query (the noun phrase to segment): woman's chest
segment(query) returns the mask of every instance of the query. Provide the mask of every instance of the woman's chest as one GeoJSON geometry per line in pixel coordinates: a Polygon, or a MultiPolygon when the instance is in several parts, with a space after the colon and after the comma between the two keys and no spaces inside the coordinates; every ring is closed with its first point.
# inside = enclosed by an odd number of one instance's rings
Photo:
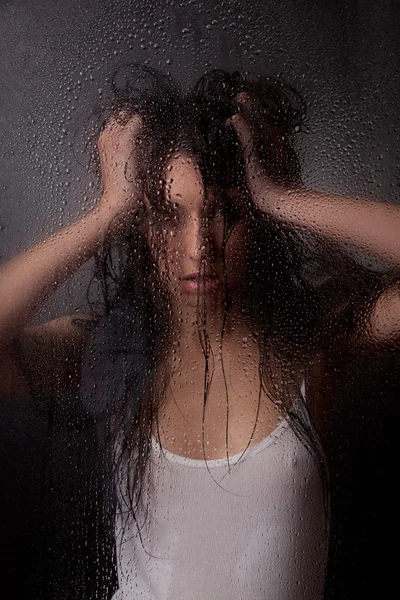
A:
{"type": "Polygon", "coordinates": [[[256,378],[233,378],[228,381],[214,381],[207,391],[201,386],[182,386],[170,392],[158,414],[158,423],[154,423],[153,432],[155,436],[160,438],[161,445],[176,454],[195,459],[203,459],[205,455],[210,460],[226,457],[227,451],[230,456],[243,452],[246,448],[257,444],[271,434],[280,424],[284,418],[284,414],[274,394],[267,392],[256,378]]]}
{"type": "Polygon", "coordinates": [[[311,598],[309,589],[299,594],[298,581],[318,579],[318,590],[321,586],[325,560],[325,517],[321,480],[316,466],[309,453],[289,427],[284,427],[276,437],[257,451],[228,467],[225,461],[211,461],[207,468],[203,461],[185,460],[155,447],[151,463],[151,478],[142,498],[147,508],[145,522],[140,521],[141,541],[130,527],[123,523],[117,529],[121,544],[121,572],[132,573],[132,556],[138,562],[137,571],[153,588],[161,583],[168,584],[169,598],[238,597],[264,598],[267,590],[270,598],[311,598]]]}

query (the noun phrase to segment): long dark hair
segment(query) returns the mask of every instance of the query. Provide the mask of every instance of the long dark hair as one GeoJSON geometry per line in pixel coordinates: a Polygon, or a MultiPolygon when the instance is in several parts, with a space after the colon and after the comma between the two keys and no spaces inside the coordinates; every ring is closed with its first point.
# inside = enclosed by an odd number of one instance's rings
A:
{"type": "MultiPolygon", "coordinates": [[[[205,187],[216,186],[224,199],[225,219],[223,249],[240,218],[249,221],[252,234],[248,249],[251,268],[240,295],[244,320],[258,331],[260,390],[268,389],[296,434],[306,446],[317,463],[324,485],[326,508],[328,512],[328,480],[322,447],[312,424],[301,418],[292,405],[295,395],[304,401],[293,373],[300,369],[306,374],[311,361],[336,344],[367,314],[368,305],[386,284],[385,277],[370,272],[356,263],[336,244],[276,222],[247,202],[244,209],[233,208],[224,194],[230,185],[245,186],[245,166],[242,151],[234,132],[225,126],[226,120],[238,111],[237,94],[244,91],[256,99],[259,107],[257,119],[257,148],[265,171],[272,180],[287,186],[302,187],[300,162],[295,147],[295,137],[305,121],[306,111],[303,99],[292,87],[272,77],[246,78],[236,71],[213,70],[202,76],[189,92],[183,93],[171,78],[148,67],[129,64],[120,69],[112,80],[113,100],[103,119],[122,110],[142,115],[148,140],[144,167],[146,192],[151,208],[150,220],[154,229],[154,243],[159,256],[164,252],[161,219],[164,208],[164,169],[169,157],[178,148],[187,148],[199,164],[205,187]]],[[[169,374],[160,369],[168,354],[176,318],[165,282],[161,279],[141,221],[142,215],[138,214],[138,223],[115,242],[106,241],[97,259],[95,281],[102,287],[103,315],[97,328],[103,354],[108,347],[108,357],[113,367],[103,379],[103,387],[90,395],[95,412],[102,415],[109,449],[119,448],[113,455],[115,482],[123,464],[127,479],[123,484],[132,519],[136,519],[151,448],[152,424],[163,401],[169,374]]],[[[200,302],[198,323],[206,362],[205,382],[209,381],[210,347],[207,333],[205,309],[200,302]]],[[[221,338],[224,334],[230,311],[230,296],[227,288],[221,338]]],[[[204,390],[204,410],[207,402],[207,383],[204,390]]],[[[96,353],[90,348],[91,361],[96,353]]]]}

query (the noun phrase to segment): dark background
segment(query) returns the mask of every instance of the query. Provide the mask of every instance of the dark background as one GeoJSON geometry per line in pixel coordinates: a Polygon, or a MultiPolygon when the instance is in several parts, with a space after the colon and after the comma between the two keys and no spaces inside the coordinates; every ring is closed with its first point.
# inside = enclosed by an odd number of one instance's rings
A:
{"type": "MultiPolygon", "coordinates": [[[[400,141],[399,128],[400,3],[386,0],[296,0],[141,2],[98,0],[2,0],[0,4],[0,256],[3,260],[67,224],[94,205],[100,191],[96,177],[89,167],[85,147],[95,108],[105,106],[110,96],[109,79],[118,66],[131,61],[144,62],[173,74],[185,88],[207,69],[216,67],[280,76],[300,90],[309,105],[308,131],[302,134],[299,143],[306,183],[314,187],[398,202],[400,141]]],[[[5,399],[0,401],[2,516],[2,564],[17,597],[93,598],[95,586],[85,588],[85,557],[99,541],[90,529],[91,515],[83,512],[79,490],[85,467],[85,450],[79,447],[80,440],[92,449],[90,423],[71,424],[61,417],[54,423],[48,410],[38,410],[29,398],[5,399]],[[89,541],[85,549],[78,536],[89,541]]],[[[395,494],[398,465],[396,445],[399,385],[399,355],[389,352],[377,360],[349,365],[343,375],[343,389],[338,392],[338,423],[333,444],[337,447],[334,482],[336,515],[334,589],[335,598],[362,598],[373,588],[387,594],[395,581],[394,555],[390,547],[396,536],[398,498],[395,494]]],[[[90,263],[44,309],[40,318],[65,313],[83,303],[90,263]]]]}

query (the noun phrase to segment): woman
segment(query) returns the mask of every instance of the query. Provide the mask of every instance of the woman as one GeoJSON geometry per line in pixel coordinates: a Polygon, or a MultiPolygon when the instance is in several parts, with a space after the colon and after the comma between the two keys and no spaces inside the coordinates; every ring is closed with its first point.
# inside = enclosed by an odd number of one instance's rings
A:
{"type": "Polygon", "coordinates": [[[350,352],[368,352],[398,343],[400,332],[399,265],[400,211],[395,207],[364,200],[320,194],[303,188],[293,138],[304,117],[304,106],[296,91],[269,77],[253,81],[217,70],[203,76],[191,92],[183,96],[170,80],[148,69],[133,67],[123,86],[114,83],[115,103],[98,140],[103,193],[98,206],[70,226],[2,267],[0,320],[4,390],[52,389],[81,384],[83,401],[105,427],[104,443],[113,460],[113,483],[116,500],[116,551],[119,589],[114,598],[322,598],[329,534],[329,489],[323,443],[328,424],[325,415],[336,362],[350,352]],[[105,314],[66,316],[37,327],[26,327],[41,303],[84,263],[99,251],[97,280],[102,284],[105,314]],[[393,268],[378,276],[356,264],[340,246],[347,243],[387,261],[393,268]]]}

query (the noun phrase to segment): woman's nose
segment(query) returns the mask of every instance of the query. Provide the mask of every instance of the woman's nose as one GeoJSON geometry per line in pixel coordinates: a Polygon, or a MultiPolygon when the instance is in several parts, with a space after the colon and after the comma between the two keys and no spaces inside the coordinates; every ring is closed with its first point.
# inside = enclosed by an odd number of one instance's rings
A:
{"type": "Polygon", "coordinates": [[[205,218],[196,217],[192,219],[188,225],[185,238],[185,249],[189,258],[199,263],[206,253],[208,254],[211,249],[212,243],[212,237],[210,229],[210,225],[205,218]]]}
{"type": "Polygon", "coordinates": [[[185,239],[185,250],[189,258],[196,261],[200,261],[202,252],[203,239],[202,230],[202,226],[201,219],[197,218],[191,218],[187,225],[185,239]]]}

